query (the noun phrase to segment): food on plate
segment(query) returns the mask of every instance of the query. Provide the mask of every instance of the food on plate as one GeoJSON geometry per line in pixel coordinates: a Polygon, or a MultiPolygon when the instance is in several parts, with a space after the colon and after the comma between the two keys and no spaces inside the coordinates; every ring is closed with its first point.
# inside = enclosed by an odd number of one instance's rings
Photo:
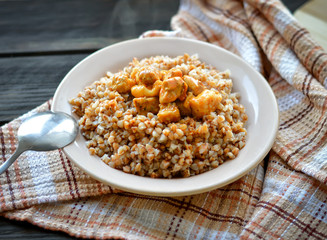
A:
{"type": "Polygon", "coordinates": [[[229,71],[220,71],[200,61],[197,55],[190,56],[186,54],[177,57],[155,56],[139,60],[135,58],[125,67],[121,71],[114,73],[108,72],[105,76],[91,84],[70,101],[74,113],[80,117],[79,122],[81,131],[86,140],[90,154],[99,156],[108,166],[133,174],[158,178],[187,177],[205,172],[215,168],[227,160],[234,159],[245,145],[247,132],[245,126],[247,119],[244,107],[239,103],[240,94],[232,92],[232,82],[229,71]]]}

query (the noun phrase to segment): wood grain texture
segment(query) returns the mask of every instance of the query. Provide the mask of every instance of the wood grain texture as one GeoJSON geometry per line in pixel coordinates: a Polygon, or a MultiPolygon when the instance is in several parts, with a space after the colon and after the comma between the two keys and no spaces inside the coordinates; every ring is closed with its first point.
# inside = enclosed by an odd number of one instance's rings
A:
{"type": "Polygon", "coordinates": [[[76,54],[72,55],[62,55],[46,56],[26,57],[4,58],[0,58],[0,84],[1,88],[0,97],[0,122],[4,123],[13,119],[21,115],[43,103],[52,97],[58,85],[71,68],[81,60],[86,57],[86,54],[76,54]]]}
{"type": "Polygon", "coordinates": [[[169,29],[170,19],[177,11],[179,2],[175,0],[136,0],[132,1],[128,0],[60,0],[56,1],[48,0],[26,0],[8,1],[0,1],[0,51],[0,121],[1,125],[30,110],[52,97],[57,86],[68,71],[79,61],[87,55],[102,47],[127,39],[136,38],[145,31],[151,29],[169,29]]]}
{"type": "Polygon", "coordinates": [[[288,9],[293,13],[304,4],[309,0],[281,0],[288,9]]]}
{"type": "Polygon", "coordinates": [[[27,222],[21,222],[7,219],[3,217],[0,217],[0,239],[7,240],[35,240],[39,239],[56,240],[67,240],[78,239],[73,237],[72,237],[65,233],[61,232],[56,232],[40,228],[31,224],[27,222]]]}
{"type": "Polygon", "coordinates": [[[66,51],[92,49],[98,49],[118,41],[137,37],[146,30],[157,29],[168,30],[170,26],[170,19],[177,11],[179,2],[175,0],[94,0],[91,1],[87,0],[18,0],[14,1],[6,0],[0,2],[0,56],[16,53],[44,52],[53,51],[66,51]]]}

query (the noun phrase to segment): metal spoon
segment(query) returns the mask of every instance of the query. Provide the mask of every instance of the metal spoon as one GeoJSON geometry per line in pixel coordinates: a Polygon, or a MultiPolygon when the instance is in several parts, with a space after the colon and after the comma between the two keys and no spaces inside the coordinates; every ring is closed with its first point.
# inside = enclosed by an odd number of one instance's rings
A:
{"type": "Polygon", "coordinates": [[[78,131],[78,125],[75,119],[69,115],[65,113],[53,112],[41,112],[33,115],[24,120],[18,130],[18,146],[16,150],[12,156],[5,162],[0,166],[0,174],[6,171],[13,163],[23,152],[27,150],[42,151],[48,151],[53,150],[64,147],[74,141],[77,135],[78,131]]]}

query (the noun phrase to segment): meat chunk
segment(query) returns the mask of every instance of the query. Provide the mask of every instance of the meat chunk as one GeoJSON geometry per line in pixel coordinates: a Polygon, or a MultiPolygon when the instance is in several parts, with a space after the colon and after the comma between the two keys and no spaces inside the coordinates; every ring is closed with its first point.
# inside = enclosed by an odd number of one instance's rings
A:
{"type": "Polygon", "coordinates": [[[131,88],[136,84],[134,80],[128,77],[128,75],[123,73],[118,73],[120,74],[115,74],[112,79],[112,85],[113,89],[119,92],[120,93],[126,93],[130,92],[131,88]]]}
{"type": "Polygon", "coordinates": [[[198,95],[206,89],[206,88],[201,81],[197,80],[190,76],[186,75],[184,75],[183,79],[186,83],[188,85],[188,89],[194,93],[194,95],[198,95]]]}
{"type": "Polygon", "coordinates": [[[156,81],[160,79],[160,72],[155,68],[150,66],[146,66],[146,67],[141,68],[138,74],[138,81],[143,84],[147,86],[149,86],[153,85],[156,81]]]}
{"type": "Polygon", "coordinates": [[[182,101],[186,98],[187,87],[188,89],[187,84],[183,81],[181,77],[174,77],[163,81],[163,82],[159,95],[159,102],[163,104],[173,102],[177,99],[178,99],[182,101]]]}
{"type": "Polygon", "coordinates": [[[190,100],[195,97],[194,96],[192,92],[188,92],[185,100],[183,101],[176,101],[176,103],[179,109],[181,116],[191,116],[192,112],[191,110],[190,101],[190,100]]]}
{"type": "Polygon", "coordinates": [[[192,115],[197,118],[201,118],[206,115],[207,115],[216,110],[219,103],[221,102],[222,98],[221,94],[217,91],[205,89],[202,93],[195,97],[190,100],[190,104],[192,112],[192,115]]]}
{"type": "Polygon", "coordinates": [[[131,94],[135,97],[137,98],[142,97],[154,97],[159,96],[159,93],[162,85],[162,81],[161,80],[157,80],[153,85],[153,86],[149,88],[144,85],[136,85],[131,88],[131,94]]]}
{"type": "Polygon", "coordinates": [[[169,70],[167,74],[167,79],[170,78],[177,77],[181,77],[183,76],[183,72],[179,69],[175,68],[173,68],[169,70]]]}
{"type": "Polygon", "coordinates": [[[169,70],[161,70],[160,73],[160,77],[162,81],[166,80],[170,78],[177,77],[181,77],[183,76],[183,72],[179,69],[175,68],[173,68],[169,70]]]}
{"type": "Polygon", "coordinates": [[[156,114],[159,112],[159,99],[156,97],[143,97],[139,98],[135,98],[133,99],[133,103],[136,108],[137,112],[142,115],[147,115],[148,111],[149,112],[156,114]]]}
{"type": "Polygon", "coordinates": [[[161,104],[159,105],[160,107],[159,113],[157,114],[158,118],[159,121],[164,123],[177,122],[180,120],[180,113],[176,103],[169,103],[167,104],[161,104]]]}

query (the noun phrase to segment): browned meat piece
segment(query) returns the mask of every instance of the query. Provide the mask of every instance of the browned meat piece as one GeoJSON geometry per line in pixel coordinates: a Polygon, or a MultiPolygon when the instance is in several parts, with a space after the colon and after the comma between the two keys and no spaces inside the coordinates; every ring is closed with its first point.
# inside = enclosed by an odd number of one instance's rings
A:
{"type": "Polygon", "coordinates": [[[190,105],[190,100],[195,97],[194,96],[192,92],[188,92],[185,100],[183,101],[176,101],[176,103],[179,109],[181,116],[191,116],[192,113],[190,105]]]}
{"type": "Polygon", "coordinates": [[[156,81],[160,79],[160,73],[157,69],[153,67],[148,66],[146,67],[141,68],[138,74],[138,81],[143,84],[147,86],[149,86],[153,85],[156,81]]]}
{"type": "Polygon", "coordinates": [[[180,113],[176,103],[169,103],[167,104],[161,104],[159,105],[160,107],[159,113],[157,114],[158,118],[159,121],[164,123],[177,122],[180,120],[180,113]]]}
{"type": "Polygon", "coordinates": [[[117,73],[119,74],[115,74],[112,79],[112,85],[113,89],[119,92],[120,93],[128,93],[135,84],[136,84],[134,80],[128,77],[128,75],[123,73],[117,73]]]}
{"type": "Polygon", "coordinates": [[[167,74],[167,79],[170,78],[177,77],[181,77],[183,76],[183,72],[179,69],[175,68],[173,68],[169,70],[167,74]]]}
{"type": "Polygon", "coordinates": [[[174,77],[163,81],[163,82],[159,95],[159,102],[163,104],[173,102],[177,99],[178,99],[182,101],[186,98],[187,87],[188,89],[187,84],[183,81],[181,77],[174,77]]]}
{"type": "Polygon", "coordinates": [[[169,70],[161,70],[160,73],[160,78],[162,81],[166,80],[170,78],[177,77],[181,77],[183,76],[183,72],[179,69],[175,68],[173,68],[169,70]]]}
{"type": "Polygon", "coordinates": [[[219,92],[212,90],[204,90],[202,93],[195,97],[190,100],[190,104],[193,116],[199,118],[209,114],[217,109],[218,104],[221,102],[222,98],[221,94],[219,92]]]}
{"type": "Polygon", "coordinates": [[[148,111],[149,112],[156,114],[159,112],[159,101],[157,97],[143,97],[139,98],[135,98],[133,99],[133,103],[136,108],[137,112],[142,115],[147,115],[148,111]]]}
{"type": "Polygon", "coordinates": [[[159,96],[159,92],[161,88],[162,84],[162,82],[163,81],[159,80],[155,82],[151,88],[149,88],[144,85],[136,85],[131,88],[131,93],[134,97],[138,98],[139,97],[154,97],[159,96]]]}
{"type": "Polygon", "coordinates": [[[186,83],[187,84],[189,89],[197,96],[198,95],[206,89],[206,88],[201,81],[197,80],[190,76],[186,75],[184,75],[183,79],[186,83]]]}

